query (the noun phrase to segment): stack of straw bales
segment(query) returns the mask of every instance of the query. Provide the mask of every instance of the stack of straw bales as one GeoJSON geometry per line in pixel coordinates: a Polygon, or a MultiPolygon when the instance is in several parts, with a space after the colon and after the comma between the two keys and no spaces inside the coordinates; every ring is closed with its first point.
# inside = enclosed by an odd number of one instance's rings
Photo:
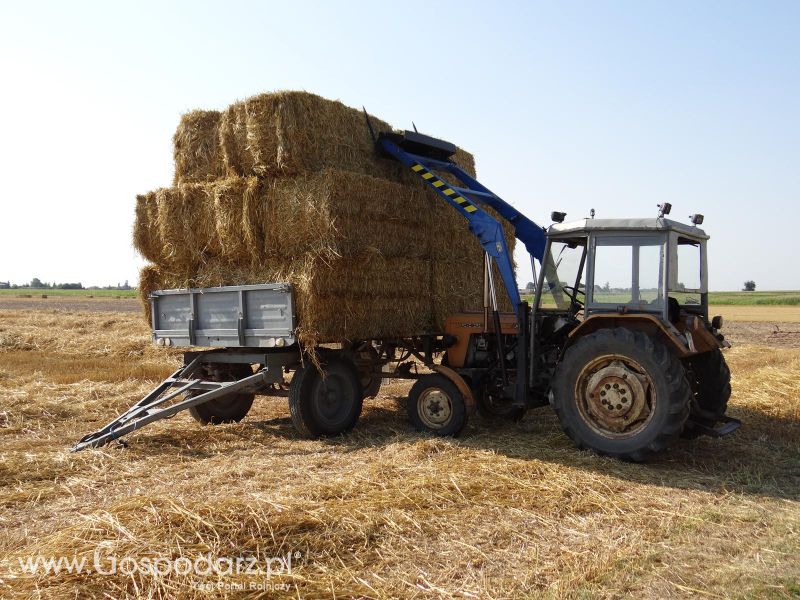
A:
{"type": "MultiPolygon", "coordinates": [[[[298,337],[307,344],[357,339],[412,335],[440,331],[448,314],[482,306],[482,248],[468,230],[467,222],[398,162],[377,158],[362,112],[302,91],[263,94],[232,105],[224,111],[193,111],[183,116],[174,137],[175,185],[137,196],[133,245],[151,263],[141,271],[140,291],[143,301],[155,289],[262,283],[288,281],[294,285],[299,323],[298,337]]],[[[474,157],[460,149],[453,159],[474,175],[474,157]]],[[[391,126],[375,118],[372,126],[384,132],[391,126]]],[[[514,236],[506,235],[512,249],[514,236]]]]}

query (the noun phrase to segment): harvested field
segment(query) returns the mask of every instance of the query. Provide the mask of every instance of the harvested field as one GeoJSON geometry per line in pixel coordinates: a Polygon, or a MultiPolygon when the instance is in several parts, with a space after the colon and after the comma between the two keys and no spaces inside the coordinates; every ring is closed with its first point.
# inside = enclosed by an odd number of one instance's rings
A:
{"type": "Polygon", "coordinates": [[[130,296],[114,297],[103,296],[90,298],[86,296],[70,295],[54,295],[48,294],[47,298],[36,297],[32,298],[22,298],[6,295],[0,295],[0,311],[30,310],[92,312],[141,312],[141,302],[135,298],[130,296]]]}
{"type": "Polygon", "coordinates": [[[768,346],[775,348],[800,348],[800,308],[793,306],[777,306],[763,305],[755,306],[727,305],[717,306],[711,305],[709,309],[711,315],[722,315],[724,319],[724,326],[722,331],[727,339],[736,345],[740,344],[768,346]]]}
{"type": "Polygon", "coordinates": [[[740,321],[770,323],[800,322],[800,306],[750,305],[752,306],[738,305],[712,305],[709,308],[710,314],[714,315],[719,314],[723,316],[726,321],[740,321]]]}
{"type": "Polygon", "coordinates": [[[577,451],[560,431],[549,408],[532,410],[520,424],[490,424],[476,417],[460,440],[429,439],[413,432],[401,408],[407,384],[386,384],[377,400],[369,401],[354,433],[334,440],[309,441],[296,438],[284,399],[261,397],[245,420],[235,425],[200,427],[185,414],[135,433],[127,450],[113,447],[71,455],[72,442],[129,406],[179,363],[179,354],[150,346],[147,326],[134,314],[43,310],[0,311],[0,513],[0,597],[269,597],[472,598],[565,597],[796,597],[800,589],[800,387],[800,349],[740,344],[726,353],[733,372],[732,413],[746,424],[729,439],[684,441],[648,465],[627,464],[577,451]],[[101,574],[96,571],[24,574],[17,559],[38,556],[94,559],[96,550],[103,569],[124,558],[256,557],[261,573],[209,575],[101,574]],[[267,559],[292,553],[292,570],[266,576],[267,559]]]}
{"type": "Polygon", "coordinates": [[[777,348],[800,348],[800,323],[736,321],[728,321],[723,329],[726,339],[735,345],[746,344],[762,345],[777,348]]]}

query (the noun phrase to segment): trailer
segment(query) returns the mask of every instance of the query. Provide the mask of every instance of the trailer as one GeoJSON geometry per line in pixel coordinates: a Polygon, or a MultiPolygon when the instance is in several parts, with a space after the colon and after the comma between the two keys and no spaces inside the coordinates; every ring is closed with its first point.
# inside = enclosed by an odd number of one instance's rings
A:
{"type": "MultiPolygon", "coordinates": [[[[436,363],[436,356],[444,350],[446,336],[434,335],[397,339],[345,341],[311,349],[302,347],[295,338],[297,324],[293,289],[290,283],[156,291],[150,296],[153,343],[161,347],[190,348],[184,355],[184,364],[128,410],[100,429],[83,437],[74,447],[75,451],[103,446],[158,420],[170,418],[186,409],[199,423],[215,425],[240,421],[247,415],[257,395],[287,397],[292,421],[299,432],[308,437],[337,435],[350,430],[357,423],[364,399],[377,396],[382,380],[391,378],[417,380],[426,369],[438,373],[464,387],[452,370],[436,363]]],[[[463,391],[471,397],[468,387],[463,391]]]]}

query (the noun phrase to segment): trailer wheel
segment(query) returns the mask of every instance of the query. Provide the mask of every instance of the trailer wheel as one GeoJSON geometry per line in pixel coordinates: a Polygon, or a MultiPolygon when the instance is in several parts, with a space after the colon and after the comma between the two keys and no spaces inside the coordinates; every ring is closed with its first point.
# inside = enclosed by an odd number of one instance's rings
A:
{"type": "MultiPolygon", "coordinates": [[[[352,360],[357,369],[364,398],[373,398],[378,396],[383,381],[382,370],[378,352],[372,344],[361,341],[356,341],[349,344],[343,348],[343,354],[348,360],[352,360]]],[[[319,350],[321,353],[324,349],[319,350]]]]}
{"type": "Polygon", "coordinates": [[[364,398],[373,398],[377,397],[380,391],[383,380],[382,370],[377,351],[371,346],[361,353],[361,358],[372,361],[372,365],[359,371],[360,381],[364,398]],[[374,369],[377,365],[377,371],[374,369]]]}
{"type": "MultiPolygon", "coordinates": [[[[249,393],[237,393],[203,403],[189,409],[189,412],[194,419],[204,425],[210,424],[214,425],[237,422],[241,421],[248,413],[254,401],[255,394],[249,393]]],[[[204,365],[205,376],[208,380],[221,382],[235,381],[253,374],[251,366],[244,364],[213,364],[204,365]]],[[[188,392],[187,397],[199,395],[201,391],[188,392]]]]}
{"type": "Polygon", "coordinates": [[[361,413],[363,398],[361,385],[357,371],[350,361],[342,358],[330,358],[323,363],[324,377],[314,365],[309,363],[295,372],[290,385],[288,400],[292,422],[299,433],[305,437],[316,438],[323,436],[334,436],[351,430],[355,425],[361,413]]]}
{"type": "Polygon", "coordinates": [[[440,374],[428,374],[417,380],[410,390],[407,403],[407,407],[410,420],[418,430],[432,433],[438,436],[458,436],[467,423],[467,411],[464,397],[455,384],[446,377],[440,374]]]}
{"type": "Polygon", "coordinates": [[[566,353],[555,372],[552,387],[552,402],[564,430],[577,446],[622,459],[640,462],[664,448],[679,437],[689,414],[691,390],[683,364],[660,342],[640,332],[623,328],[603,329],[579,339],[566,353]]]}
{"type": "Polygon", "coordinates": [[[383,379],[381,373],[372,373],[368,375],[362,376],[361,382],[364,398],[374,398],[378,396],[381,388],[383,379]]]}

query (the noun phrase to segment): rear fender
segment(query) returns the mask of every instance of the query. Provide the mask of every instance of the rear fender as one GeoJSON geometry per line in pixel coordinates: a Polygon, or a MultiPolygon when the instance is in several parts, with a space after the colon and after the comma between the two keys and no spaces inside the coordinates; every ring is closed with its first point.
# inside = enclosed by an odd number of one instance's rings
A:
{"type": "Polygon", "coordinates": [[[703,327],[693,327],[691,331],[682,332],[670,324],[665,323],[660,319],[650,314],[601,314],[591,316],[570,332],[562,353],[580,338],[601,329],[621,327],[644,332],[663,341],[673,354],[680,358],[685,358],[711,349],[710,344],[714,347],[719,346],[715,337],[703,327]]]}

